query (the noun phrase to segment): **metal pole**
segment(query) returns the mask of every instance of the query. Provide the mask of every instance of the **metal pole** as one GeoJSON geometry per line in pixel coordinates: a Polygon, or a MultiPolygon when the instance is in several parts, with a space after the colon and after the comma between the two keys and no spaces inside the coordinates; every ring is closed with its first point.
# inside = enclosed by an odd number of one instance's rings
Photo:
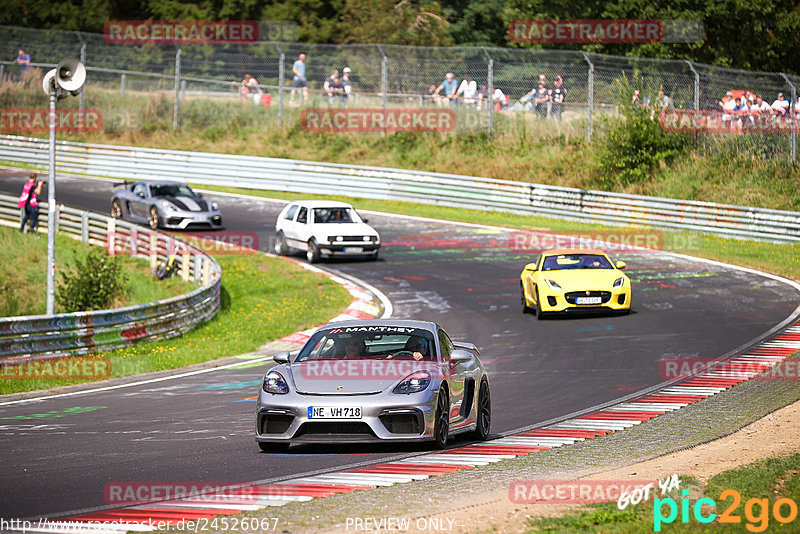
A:
{"type": "MultiPolygon", "coordinates": [[[[699,74],[694,67],[691,61],[687,60],[685,61],[694,75],[694,111],[697,113],[699,110],[699,74]]],[[[697,132],[694,133],[695,149],[699,148],[698,147],[699,138],[697,132]]]]}
{"type": "Polygon", "coordinates": [[[588,89],[588,119],[587,140],[591,142],[593,131],[593,115],[594,101],[593,103],[594,95],[594,66],[585,52],[581,52],[589,66],[588,89]]]}
{"type": "MultiPolygon", "coordinates": [[[[386,123],[387,101],[387,58],[381,46],[380,45],[376,45],[378,49],[382,56],[381,78],[382,104],[382,109],[384,120],[384,124],[386,123]]],[[[386,132],[381,132],[384,134],[386,132]]]]}
{"type": "Polygon", "coordinates": [[[123,96],[125,95],[126,78],[126,74],[122,72],[121,76],[120,87],[120,95],[123,96]]]}
{"type": "MultiPolygon", "coordinates": [[[[76,31],[76,34],[81,43],[80,56],[80,62],[84,65],[86,65],[85,53],[86,49],[86,44],[81,35],[80,32],[76,31]]],[[[80,99],[79,106],[79,111],[82,117],[85,107],[85,87],[81,92],[79,98],[80,99]]]]}
{"type": "Polygon", "coordinates": [[[55,244],[56,222],[55,177],[55,151],[56,129],[56,91],[55,78],[50,81],[49,94],[49,158],[48,181],[48,225],[46,295],[46,314],[50,316],[54,315],[55,244]]]}
{"type": "Polygon", "coordinates": [[[177,129],[179,120],[179,101],[180,79],[180,69],[181,61],[180,63],[181,51],[180,46],[176,46],[175,65],[175,96],[174,101],[173,124],[173,129],[177,129]]]}
{"type": "Polygon", "coordinates": [[[486,97],[488,108],[488,120],[487,135],[491,138],[493,129],[493,112],[494,108],[493,95],[493,60],[485,47],[482,48],[488,60],[487,75],[487,93],[486,97]]]}
{"type": "Polygon", "coordinates": [[[279,53],[278,83],[279,85],[278,93],[279,99],[278,117],[279,123],[279,127],[283,127],[284,115],[284,96],[285,54],[277,43],[275,45],[279,53]]]}
{"type": "Polygon", "coordinates": [[[796,160],[796,135],[798,127],[796,116],[796,100],[797,98],[795,85],[790,80],[786,74],[780,73],[791,89],[790,116],[791,131],[790,138],[790,160],[793,164],[796,160]]]}

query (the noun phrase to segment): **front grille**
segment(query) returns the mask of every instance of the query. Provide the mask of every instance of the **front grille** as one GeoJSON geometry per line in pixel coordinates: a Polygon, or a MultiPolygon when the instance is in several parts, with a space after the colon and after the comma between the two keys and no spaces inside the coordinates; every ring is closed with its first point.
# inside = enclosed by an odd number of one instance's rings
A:
{"type": "Polygon", "coordinates": [[[167,224],[172,225],[177,225],[181,223],[183,219],[179,217],[171,217],[167,219],[167,224]]]}
{"type": "Polygon", "coordinates": [[[379,416],[379,419],[389,432],[395,434],[420,434],[421,430],[420,419],[422,413],[415,412],[411,413],[385,414],[379,416]]]}
{"type": "Polygon", "coordinates": [[[356,241],[363,242],[364,240],[364,236],[343,236],[343,241],[356,241]]]}
{"type": "Polygon", "coordinates": [[[260,423],[261,434],[282,434],[286,432],[294,419],[294,416],[286,414],[266,414],[261,416],[261,425],[260,423]]]}
{"type": "Polygon", "coordinates": [[[569,292],[565,294],[565,298],[567,302],[574,305],[576,302],[576,298],[581,297],[600,297],[603,304],[609,301],[611,297],[611,292],[607,291],[575,291],[573,292],[569,292]]]}
{"type": "Polygon", "coordinates": [[[327,422],[306,422],[301,425],[295,437],[306,435],[325,436],[344,436],[348,435],[375,436],[368,424],[364,422],[329,421],[327,422]]]}

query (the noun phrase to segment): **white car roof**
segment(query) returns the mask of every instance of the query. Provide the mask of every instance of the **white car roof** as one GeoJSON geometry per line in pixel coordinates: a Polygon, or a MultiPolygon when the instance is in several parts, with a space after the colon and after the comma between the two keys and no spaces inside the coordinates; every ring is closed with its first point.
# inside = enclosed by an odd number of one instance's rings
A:
{"type": "Polygon", "coordinates": [[[335,201],[317,200],[303,200],[299,201],[295,201],[291,202],[292,205],[295,204],[309,208],[335,208],[337,207],[350,208],[354,207],[352,205],[344,202],[335,201]]]}

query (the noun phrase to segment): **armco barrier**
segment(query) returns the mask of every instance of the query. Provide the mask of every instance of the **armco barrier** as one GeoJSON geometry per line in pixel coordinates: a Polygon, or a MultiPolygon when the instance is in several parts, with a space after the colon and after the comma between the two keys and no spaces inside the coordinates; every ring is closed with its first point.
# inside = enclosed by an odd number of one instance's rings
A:
{"type": "MultiPolygon", "coordinates": [[[[200,283],[200,287],[186,294],[154,302],[115,309],[60,314],[53,316],[28,316],[0,318],[0,356],[2,362],[85,354],[115,348],[136,342],[177,336],[214,317],[220,306],[221,267],[212,257],[176,238],[102,215],[60,206],[57,211],[58,231],[87,243],[104,247],[112,254],[121,252],[149,257],[152,267],[175,254],[179,272],[185,280],[191,279],[200,283]]],[[[20,211],[17,205],[17,198],[7,195],[0,195],[0,224],[18,226],[20,211]]],[[[47,203],[41,203],[40,231],[47,226],[47,203]]]]}
{"type": "MultiPolygon", "coordinates": [[[[614,225],[639,225],[671,229],[688,229],[732,237],[783,242],[800,242],[800,213],[786,211],[596,191],[486,178],[393,169],[258,157],[65,142],[59,142],[56,151],[58,171],[132,179],[171,178],[204,184],[305,193],[337,194],[366,198],[412,201],[429,204],[508,212],[614,225]]],[[[48,157],[47,140],[14,136],[0,136],[0,160],[45,167],[48,157]]]]}

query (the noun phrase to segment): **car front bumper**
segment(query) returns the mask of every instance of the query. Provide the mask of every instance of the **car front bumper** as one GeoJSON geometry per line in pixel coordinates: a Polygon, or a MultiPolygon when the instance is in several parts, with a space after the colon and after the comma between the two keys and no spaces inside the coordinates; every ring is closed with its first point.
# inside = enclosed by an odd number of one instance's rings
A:
{"type": "Polygon", "coordinates": [[[327,257],[354,256],[371,255],[377,253],[381,247],[380,243],[364,242],[350,242],[343,244],[337,243],[333,244],[329,243],[320,243],[319,246],[321,255],[327,257]]]}
{"type": "Polygon", "coordinates": [[[191,227],[222,228],[222,218],[220,211],[204,212],[195,212],[182,210],[174,211],[161,210],[160,215],[163,227],[167,229],[185,230],[191,227]]]}
{"type": "Polygon", "coordinates": [[[572,313],[608,311],[626,311],[631,309],[631,292],[630,285],[626,284],[617,288],[590,291],[591,294],[603,293],[608,294],[608,298],[602,297],[602,302],[598,304],[576,304],[573,296],[567,297],[572,293],[584,293],[580,291],[573,291],[555,290],[549,287],[539,286],[540,309],[545,313],[554,313],[563,312],[572,313]]]}
{"type": "Polygon", "coordinates": [[[256,409],[255,441],[276,443],[298,442],[363,442],[386,441],[413,442],[430,441],[433,437],[437,390],[430,385],[425,391],[412,394],[396,394],[389,392],[364,395],[311,395],[299,394],[293,391],[284,395],[276,395],[260,391],[256,409]],[[360,407],[363,415],[358,419],[319,419],[309,418],[309,408],[314,406],[337,407],[360,407]]]}

